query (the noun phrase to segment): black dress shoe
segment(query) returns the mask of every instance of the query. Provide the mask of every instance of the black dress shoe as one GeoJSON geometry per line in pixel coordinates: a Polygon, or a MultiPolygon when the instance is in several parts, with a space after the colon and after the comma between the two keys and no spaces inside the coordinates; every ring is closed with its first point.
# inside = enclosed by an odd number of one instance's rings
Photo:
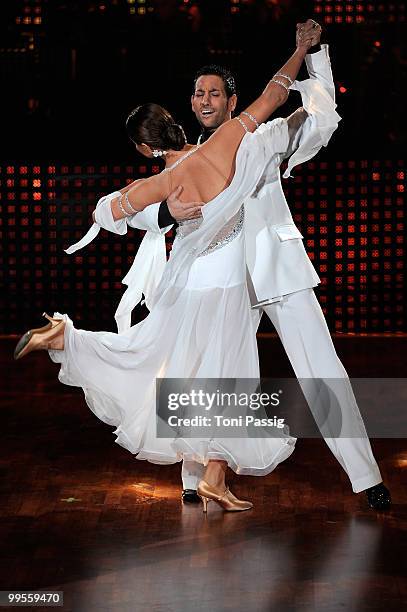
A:
{"type": "Polygon", "coordinates": [[[366,492],[367,500],[370,507],[375,510],[388,510],[391,506],[391,496],[389,491],[382,482],[377,485],[367,489],[366,492]]]}
{"type": "Polygon", "coordinates": [[[182,501],[185,503],[200,503],[201,499],[197,493],[197,491],[192,489],[184,489],[182,492],[182,501]]]}

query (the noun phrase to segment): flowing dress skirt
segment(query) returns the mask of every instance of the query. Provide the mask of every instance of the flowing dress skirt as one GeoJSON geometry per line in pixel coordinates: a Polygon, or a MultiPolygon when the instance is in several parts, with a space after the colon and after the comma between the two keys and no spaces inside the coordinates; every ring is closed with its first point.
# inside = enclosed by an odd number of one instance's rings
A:
{"type": "MultiPolygon", "coordinates": [[[[143,321],[120,334],[78,330],[67,315],[53,314],[66,320],[64,351],[49,351],[52,360],[61,364],[59,379],[66,384],[82,387],[89,407],[104,422],[115,427],[116,442],[140,458],[159,463],[173,463],[184,458],[205,463],[212,458],[223,458],[236,473],[260,475],[270,472],[294,450],[295,439],[285,434],[280,438],[234,438],[222,439],[172,438],[164,439],[156,437],[155,387],[157,378],[259,378],[257,347],[246,283],[246,266],[243,231],[202,257],[218,230],[233,218],[247,199],[257,192],[260,186],[276,180],[276,172],[289,148],[290,142],[287,120],[278,118],[261,126],[256,132],[245,135],[237,152],[235,173],[230,185],[202,208],[203,222],[200,228],[182,240],[175,240],[172,252],[153,298],[149,316],[143,321]]],[[[316,77],[300,82],[296,81],[292,88],[299,91],[308,117],[302,128],[296,151],[290,158],[285,176],[289,176],[293,167],[312,158],[328,141],[340,121],[332,95],[316,77]]],[[[85,237],[66,252],[72,252],[87,245],[97,234],[100,228],[95,223],[85,237]]],[[[105,198],[106,220],[101,226],[115,231],[109,204],[105,198]]]]}
{"type": "Polygon", "coordinates": [[[169,464],[185,459],[205,464],[211,459],[223,459],[238,474],[263,475],[270,472],[294,451],[295,439],[288,436],[277,438],[157,438],[156,433],[156,378],[259,378],[258,351],[246,283],[246,271],[244,251],[244,232],[240,231],[234,238],[206,255],[196,258],[190,268],[187,283],[180,291],[174,286],[174,299],[166,302],[165,308],[158,303],[144,320],[120,335],[112,332],[92,332],[76,328],[67,314],[54,313],[54,317],[66,319],[64,350],[48,350],[52,361],[61,364],[59,380],[68,385],[82,387],[87,404],[100,420],[115,427],[116,442],[141,459],[160,464],[169,464]]]}

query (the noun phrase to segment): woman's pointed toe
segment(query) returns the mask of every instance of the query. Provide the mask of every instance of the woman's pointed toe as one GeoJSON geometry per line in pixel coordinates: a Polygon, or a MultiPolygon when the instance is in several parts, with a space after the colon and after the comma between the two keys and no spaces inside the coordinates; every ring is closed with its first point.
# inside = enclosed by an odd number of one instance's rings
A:
{"type": "MultiPolygon", "coordinates": [[[[14,350],[14,360],[18,360],[30,353],[36,350],[45,350],[56,347],[51,345],[58,340],[63,333],[65,326],[65,319],[55,319],[43,312],[43,316],[50,322],[48,324],[42,327],[29,330],[22,335],[17,344],[14,350]]],[[[63,345],[63,341],[58,343],[63,345]]]]}

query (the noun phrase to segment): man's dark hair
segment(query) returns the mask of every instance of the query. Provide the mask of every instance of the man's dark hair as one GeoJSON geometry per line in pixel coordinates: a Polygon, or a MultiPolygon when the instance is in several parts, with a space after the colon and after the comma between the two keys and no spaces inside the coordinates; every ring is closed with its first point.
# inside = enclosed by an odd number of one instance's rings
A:
{"type": "Polygon", "coordinates": [[[219,76],[223,81],[227,98],[229,99],[231,96],[237,93],[236,84],[235,79],[232,73],[227,69],[218,65],[213,64],[204,66],[197,71],[194,78],[194,91],[196,86],[196,83],[199,77],[206,75],[212,75],[219,76]]]}

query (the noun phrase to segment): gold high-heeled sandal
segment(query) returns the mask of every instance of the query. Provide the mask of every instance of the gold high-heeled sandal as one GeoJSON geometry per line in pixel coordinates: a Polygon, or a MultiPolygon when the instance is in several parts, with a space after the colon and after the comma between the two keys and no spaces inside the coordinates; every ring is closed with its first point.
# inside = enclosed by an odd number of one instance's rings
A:
{"type": "Polygon", "coordinates": [[[16,346],[14,352],[14,359],[17,360],[31,352],[37,350],[52,348],[50,344],[59,334],[63,332],[65,325],[65,319],[54,319],[44,312],[42,316],[48,319],[49,323],[42,327],[29,330],[21,337],[16,346]]]}
{"type": "Polygon", "coordinates": [[[212,500],[222,507],[226,511],[232,512],[248,510],[254,506],[251,502],[239,499],[227,488],[222,492],[220,492],[203,480],[201,480],[198,485],[197,490],[198,495],[201,497],[203,504],[203,512],[207,513],[208,502],[212,500]]]}

